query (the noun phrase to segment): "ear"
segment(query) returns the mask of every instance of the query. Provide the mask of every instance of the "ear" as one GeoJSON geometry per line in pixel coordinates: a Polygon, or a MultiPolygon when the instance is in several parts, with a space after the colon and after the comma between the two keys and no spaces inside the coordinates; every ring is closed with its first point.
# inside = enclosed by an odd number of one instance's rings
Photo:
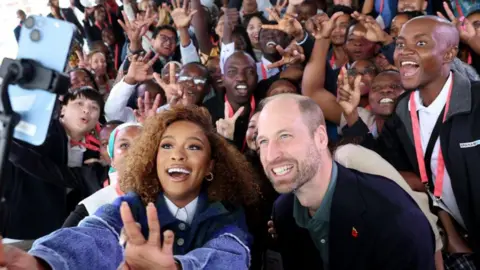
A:
{"type": "Polygon", "coordinates": [[[426,11],[428,6],[428,2],[429,1],[425,0],[423,6],[423,11],[426,11]]]}
{"type": "Polygon", "coordinates": [[[215,161],[212,159],[210,162],[208,170],[208,174],[209,173],[213,172],[215,164],[215,161]]]}
{"type": "Polygon", "coordinates": [[[61,117],[62,116],[65,114],[66,106],[64,105],[62,105],[60,113],[61,117]]]}
{"type": "Polygon", "coordinates": [[[316,145],[319,150],[323,150],[328,149],[328,136],[325,125],[321,125],[315,130],[314,135],[314,140],[316,145]]]}
{"type": "Polygon", "coordinates": [[[454,60],[458,53],[458,46],[453,46],[449,48],[448,48],[444,56],[444,63],[450,63],[454,60]]]}

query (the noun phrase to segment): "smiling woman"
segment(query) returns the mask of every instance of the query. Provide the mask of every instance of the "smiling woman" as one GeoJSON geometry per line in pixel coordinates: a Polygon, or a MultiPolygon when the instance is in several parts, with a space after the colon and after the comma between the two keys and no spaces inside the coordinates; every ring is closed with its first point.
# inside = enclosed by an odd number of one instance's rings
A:
{"type": "Polygon", "coordinates": [[[149,263],[150,269],[198,269],[199,264],[205,269],[249,269],[251,257],[251,237],[247,229],[243,207],[249,207],[260,198],[259,189],[250,166],[242,154],[215,132],[208,110],[196,106],[176,107],[158,114],[144,122],[144,129],[127,154],[119,171],[121,177],[120,186],[123,191],[133,191],[98,209],[93,216],[85,218],[77,227],[61,229],[36,241],[30,253],[15,257],[17,264],[21,261],[32,268],[37,261],[44,261],[53,269],[78,268],[83,269],[117,269],[122,262],[132,268],[147,269],[138,264],[149,263]]]}

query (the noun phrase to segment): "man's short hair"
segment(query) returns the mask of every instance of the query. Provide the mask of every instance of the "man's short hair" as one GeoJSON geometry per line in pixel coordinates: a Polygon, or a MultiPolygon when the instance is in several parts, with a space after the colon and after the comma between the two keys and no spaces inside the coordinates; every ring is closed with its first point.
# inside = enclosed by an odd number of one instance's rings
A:
{"type": "Polygon", "coordinates": [[[313,135],[317,128],[322,125],[324,126],[326,125],[323,113],[319,105],[312,99],[308,97],[300,95],[292,94],[281,94],[266,98],[260,102],[259,107],[261,111],[270,101],[279,98],[285,98],[287,97],[293,99],[296,103],[300,112],[303,121],[308,128],[311,135],[313,135]]]}
{"type": "Polygon", "coordinates": [[[156,39],[157,35],[163,30],[168,30],[174,33],[176,42],[178,42],[178,38],[176,29],[173,27],[169,25],[164,25],[157,27],[153,30],[152,35],[152,39],[156,39]]]}
{"type": "Polygon", "coordinates": [[[70,90],[64,97],[62,102],[61,105],[64,106],[68,105],[69,102],[75,100],[79,98],[84,98],[90,100],[91,100],[97,103],[100,109],[100,117],[103,116],[104,112],[104,105],[105,103],[102,95],[96,90],[90,87],[81,87],[79,88],[70,90]]]}

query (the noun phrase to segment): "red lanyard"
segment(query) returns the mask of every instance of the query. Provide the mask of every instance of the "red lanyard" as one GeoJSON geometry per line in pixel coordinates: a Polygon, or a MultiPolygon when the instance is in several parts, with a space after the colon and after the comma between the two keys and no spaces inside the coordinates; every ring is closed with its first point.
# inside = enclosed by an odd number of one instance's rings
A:
{"type": "Polygon", "coordinates": [[[459,2],[459,0],[455,0],[456,7],[458,15],[458,17],[463,17],[464,15],[463,16],[463,11],[461,6],[459,2]]]}
{"type": "Polygon", "coordinates": [[[334,53],[332,53],[332,55],[329,61],[331,68],[334,69],[336,68],[335,62],[336,60],[334,53]]]}
{"type": "Polygon", "coordinates": [[[267,71],[265,66],[266,65],[262,64],[261,65],[262,79],[264,80],[268,79],[267,75],[267,71]]]}
{"type": "MultiPolygon", "coordinates": [[[[250,119],[253,115],[255,113],[256,105],[254,96],[252,95],[250,102],[250,109],[251,107],[249,118],[247,119],[250,119]]],[[[225,96],[224,100],[225,98],[226,106],[228,107],[229,117],[233,117],[234,113],[233,108],[229,102],[226,95],[225,96]]],[[[243,152],[246,146],[246,139],[245,137],[242,148],[242,152],[243,152]]]]}
{"type": "MultiPolygon", "coordinates": [[[[425,165],[424,157],[424,153],[422,147],[419,120],[417,114],[417,109],[414,96],[414,91],[410,95],[409,105],[410,103],[410,114],[412,125],[414,140],[416,155],[420,173],[422,183],[427,184],[428,182],[428,178],[425,165]]],[[[442,151],[440,146],[439,148],[437,164],[437,171],[435,184],[434,191],[434,196],[440,198],[442,194],[443,188],[443,183],[445,168],[444,160],[442,151]]],[[[447,113],[449,109],[449,104],[453,86],[453,76],[452,80],[448,94],[443,117],[443,122],[445,121],[447,113]]]]}
{"type": "Polygon", "coordinates": [[[100,150],[98,146],[94,145],[95,144],[99,145],[100,144],[98,140],[92,135],[90,134],[85,136],[85,142],[79,141],[77,141],[70,139],[70,144],[72,147],[75,146],[82,146],[86,148],[87,149],[98,152],[100,150]]]}

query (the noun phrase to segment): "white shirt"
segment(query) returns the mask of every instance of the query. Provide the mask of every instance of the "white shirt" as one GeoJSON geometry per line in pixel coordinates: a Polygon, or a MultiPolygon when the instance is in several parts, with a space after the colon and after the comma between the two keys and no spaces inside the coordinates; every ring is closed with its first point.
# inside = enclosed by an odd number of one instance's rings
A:
{"type": "Polygon", "coordinates": [[[73,167],[82,167],[83,165],[83,156],[86,149],[85,147],[81,145],[71,146],[70,142],[71,138],[67,135],[68,139],[67,145],[68,153],[68,167],[72,168],[73,167]]]}
{"type": "Polygon", "coordinates": [[[164,196],[166,204],[169,210],[175,218],[186,223],[191,224],[193,220],[197,206],[198,201],[198,197],[197,197],[183,208],[179,208],[171,201],[165,196],[164,196]]]}
{"type": "MultiPolygon", "coordinates": [[[[414,98],[419,116],[420,132],[423,154],[425,154],[428,143],[437,120],[446,104],[449,90],[452,83],[452,74],[450,73],[449,77],[436,99],[426,108],[423,104],[418,90],[414,94],[414,98]]],[[[443,182],[443,188],[441,198],[442,199],[437,201],[429,190],[429,194],[432,198],[435,206],[438,206],[447,212],[461,225],[465,228],[464,222],[457,204],[455,196],[452,189],[451,180],[446,167],[443,182]]],[[[435,144],[432,154],[430,166],[431,168],[433,181],[435,185],[437,173],[438,156],[440,148],[440,138],[438,138],[435,144]]]]}

